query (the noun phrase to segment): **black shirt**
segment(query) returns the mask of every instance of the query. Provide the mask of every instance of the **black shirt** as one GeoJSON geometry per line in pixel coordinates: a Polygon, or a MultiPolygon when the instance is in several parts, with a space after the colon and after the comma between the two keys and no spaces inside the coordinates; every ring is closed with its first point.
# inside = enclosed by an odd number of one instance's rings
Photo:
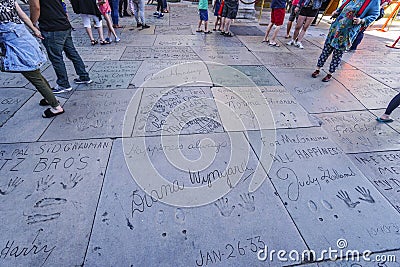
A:
{"type": "Polygon", "coordinates": [[[11,22],[18,23],[18,24],[22,23],[22,22],[19,17],[15,7],[15,0],[0,0],[0,23],[4,23],[11,22]]]}
{"type": "Polygon", "coordinates": [[[39,26],[41,30],[49,32],[62,31],[68,30],[72,27],[69,22],[60,0],[40,0],[40,9],[39,26]]]}

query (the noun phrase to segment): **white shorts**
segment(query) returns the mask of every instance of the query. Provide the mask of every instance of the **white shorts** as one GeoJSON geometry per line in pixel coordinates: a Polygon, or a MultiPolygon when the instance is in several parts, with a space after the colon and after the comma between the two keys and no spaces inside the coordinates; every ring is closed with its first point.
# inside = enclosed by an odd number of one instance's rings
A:
{"type": "Polygon", "coordinates": [[[96,16],[94,15],[85,14],[81,14],[81,17],[83,22],[83,26],[86,28],[91,28],[91,20],[92,18],[95,23],[95,27],[97,28],[102,27],[102,20],[98,20],[100,19],[96,16]]]}

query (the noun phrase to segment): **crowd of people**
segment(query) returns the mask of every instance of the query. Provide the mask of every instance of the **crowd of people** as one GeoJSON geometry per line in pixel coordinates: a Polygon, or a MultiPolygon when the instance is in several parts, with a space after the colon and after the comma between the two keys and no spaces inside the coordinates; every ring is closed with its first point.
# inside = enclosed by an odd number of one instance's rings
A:
{"type": "MultiPolygon", "coordinates": [[[[0,67],[2,71],[20,72],[27,80],[31,82],[43,97],[39,104],[51,107],[44,111],[42,117],[49,118],[65,113],[54,94],[67,92],[72,90],[63,58],[63,54],[72,61],[76,74],[80,77],[73,79],[76,84],[88,84],[92,82],[81,58],[74,45],[71,34],[72,27],[69,21],[66,6],[63,0],[52,1],[38,0],[29,0],[30,18],[23,12],[16,0],[0,0],[0,47],[3,54],[0,58],[0,67]],[[57,76],[56,85],[53,89],[39,71],[41,66],[46,60],[46,56],[37,40],[28,32],[25,25],[32,30],[34,36],[41,40],[47,52],[48,57],[57,76]]],[[[350,48],[358,35],[364,31],[366,27],[378,18],[382,5],[378,0],[347,0],[331,15],[336,19],[331,25],[321,53],[317,62],[317,69],[310,75],[314,78],[318,77],[328,57],[333,53],[328,73],[321,81],[328,82],[339,65],[345,50],[350,48]]],[[[149,26],[145,23],[144,0],[71,0],[71,4],[75,13],[81,15],[83,25],[93,46],[99,42],[93,37],[91,26],[93,20],[102,45],[110,44],[113,36],[115,43],[120,41],[114,28],[119,28],[119,17],[134,15],[137,23],[137,27],[148,28],[149,26]],[[105,19],[108,29],[107,37],[105,39],[101,19],[105,19]]],[[[292,38],[286,45],[293,45],[304,50],[302,41],[308,28],[316,16],[324,0],[293,0],[285,38],[292,38]],[[297,17],[293,38],[290,34],[292,23],[297,17]]],[[[213,31],[220,31],[222,36],[233,37],[230,28],[232,20],[236,18],[239,6],[239,0],[214,0],[213,10],[216,20],[213,31]]],[[[271,22],[268,26],[262,42],[275,47],[279,47],[276,37],[284,21],[286,9],[286,0],[271,0],[271,22]],[[275,29],[270,40],[269,35],[275,25],[275,29]]],[[[200,17],[197,32],[212,33],[208,28],[208,0],[199,0],[198,8],[200,17]],[[200,28],[204,22],[204,31],[200,28]]],[[[392,99],[383,115],[377,118],[377,122],[392,122],[390,115],[394,109],[400,105],[400,93],[392,99]]],[[[157,11],[153,14],[159,18],[163,18],[163,13],[168,12],[165,0],[157,0],[157,11]]]]}

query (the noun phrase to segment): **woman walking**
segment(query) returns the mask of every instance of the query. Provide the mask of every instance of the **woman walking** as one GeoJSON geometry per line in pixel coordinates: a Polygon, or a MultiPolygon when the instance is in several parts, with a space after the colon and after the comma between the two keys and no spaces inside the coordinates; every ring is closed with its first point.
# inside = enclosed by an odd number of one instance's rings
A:
{"type": "Polygon", "coordinates": [[[0,64],[3,71],[16,72],[20,72],[28,81],[32,83],[39,92],[44,98],[38,103],[42,106],[46,106],[50,105],[52,107],[45,110],[42,116],[47,119],[61,114],[65,112],[55,97],[48,82],[42,75],[40,71],[40,66],[46,61],[46,57],[42,51],[38,42],[29,32],[25,27],[24,23],[31,29],[36,37],[43,39],[40,32],[32,23],[26,14],[24,13],[15,0],[0,0],[0,44],[5,55],[0,57],[0,64]]]}
{"type": "Polygon", "coordinates": [[[355,38],[362,27],[367,27],[379,16],[379,0],[346,0],[339,9],[338,9],[331,15],[337,18],[331,25],[321,54],[318,60],[317,69],[312,73],[312,77],[315,78],[320,74],[320,69],[324,64],[329,56],[333,53],[332,59],[330,65],[328,74],[321,80],[324,82],[328,82],[339,65],[342,57],[345,50],[350,47],[355,38]]]}
{"type": "Polygon", "coordinates": [[[383,122],[388,123],[393,122],[393,120],[390,116],[394,109],[395,110],[400,104],[400,93],[399,93],[391,100],[387,108],[386,109],[384,114],[377,118],[375,119],[379,122],[383,122]]]}

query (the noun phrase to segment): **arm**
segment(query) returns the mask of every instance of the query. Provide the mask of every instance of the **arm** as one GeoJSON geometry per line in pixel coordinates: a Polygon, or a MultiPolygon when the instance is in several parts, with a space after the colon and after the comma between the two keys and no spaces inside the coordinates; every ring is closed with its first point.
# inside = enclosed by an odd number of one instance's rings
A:
{"type": "Polygon", "coordinates": [[[359,17],[362,18],[362,22],[361,20],[362,26],[368,27],[366,26],[368,26],[378,18],[380,11],[380,3],[377,1],[371,1],[370,5],[368,7],[363,14],[359,17]]]}
{"type": "Polygon", "coordinates": [[[30,18],[33,24],[36,26],[40,16],[40,4],[39,0],[29,0],[30,12],[30,18]]]}
{"type": "Polygon", "coordinates": [[[41,39],[43,39],[43,38],[39,30],[34,26],[32,22],[22,9],[20,7],[16,1],[15,3],[16,10],[18,14],[18,15],[22,20],[33,32],[35,36],[41,39]]]}

